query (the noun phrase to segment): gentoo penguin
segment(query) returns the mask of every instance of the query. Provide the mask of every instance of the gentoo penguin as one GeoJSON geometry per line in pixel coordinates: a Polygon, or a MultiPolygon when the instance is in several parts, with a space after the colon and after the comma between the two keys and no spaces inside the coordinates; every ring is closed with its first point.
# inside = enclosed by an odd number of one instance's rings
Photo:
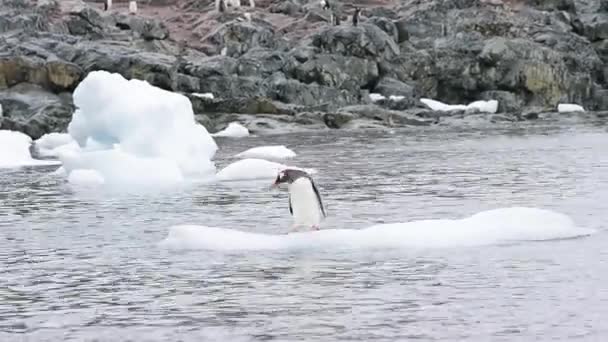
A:
{"type": "Polygon", "coordinates": [[[359,7],[355,7],[355,10],[352,19],[353,26],[357,26],[359,22],[360,12],[361,9],[359,7]]]}
{"type": "Polygon", "coordinates": [[[330,20],[332,25],[337,26],[341,25],[340,24],[340,20],[339,16],[335,15],[336,14],[332,12],[330,16],[330,20]]]}
{"type": "Polygon", "coordinates": [[[329,0],[321,0],[320,2],[323,10],[327,10],[331,8],[330,7],[329,0]]]}
{"type": "Polygon", "coordinates": [[[314,230],[318,230],[321,222],[326,215],[320,194],[311,176],[303,171],[295,169],[286,169],[279,172],[273,186],[278,186],[279,184],[288,183],[289,199],[289,210],[294,219],[293,229],[297,229],[301,227],[314,230]]]}
{"type": "Polygon", "coordinates": [[[130,0],[129,3],[129,12],[131,15],[135,15],[137,12],[137,4],[136,0],[130,0]]]}

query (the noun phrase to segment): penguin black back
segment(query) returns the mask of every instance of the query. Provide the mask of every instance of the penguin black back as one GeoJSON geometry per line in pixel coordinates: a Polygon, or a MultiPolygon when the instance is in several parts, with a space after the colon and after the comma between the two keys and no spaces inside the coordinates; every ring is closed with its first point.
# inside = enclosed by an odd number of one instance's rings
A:
{"type": "Polygon", "coordinates": [[[353,26],[357,26],[359,22],[360,18],[360,10],[362,10],[358,7],[355,7],[355,10],[352,19],[353,26]]]}

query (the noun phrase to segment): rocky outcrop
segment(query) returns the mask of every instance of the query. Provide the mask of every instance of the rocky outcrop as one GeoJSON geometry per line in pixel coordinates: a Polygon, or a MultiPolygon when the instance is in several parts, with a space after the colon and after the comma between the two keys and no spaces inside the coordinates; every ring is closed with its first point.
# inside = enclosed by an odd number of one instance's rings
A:
{"type": "Polygon", "coordinates": [[[517,2],[488,0],[428,1],[409,0],[367,4],[358,27],[351,24],[352,5],[362,4],[361,0],[339,6],[333,10],[343,22],[338,26],[329,25],[330,15],[316,4],[289,0],[258,3],[255,9],[241,7],[218,13],[211,2],[159,0],[141,7],[137,15],[128,15],[117,1],[112,11],[101,11],[101,2],[39,0],[34,7],[27,0],[0,0],[0,99],[4,108],[3,127],[10,126],[36,136],[42,131],[63,130],[72,109],[69,95],[88,72],[101,69],[144,80],[164,89],[185,93],[190,97],[199,119],[212,129],[219,128],[235,115],[260,131],[287,124],[330,128],[417,125],[430,125],[449,114],[436,113],[420,106],[420,97],[433,98],[449,103],[469,103],[476,100],[498,99],[500,113],[492,120],[533,118],[529,108],[554,108],[560,102],[578,103],[591,110],[608,110],[608,2],[601,0],[560,0],[517,2]],[[385,98],[371,104],[370,93],[382,94],[385,98]],[[193,93],[212,93],[216,99],[201,98],[193,93]],[[27,94],[28,101],[18,100],[19,90],[27,94]]]}
{"type": "Polygon", "coordinates": [[[0,129],[7,129],[21,131],[36,139],[47,133],[64,130],[70,121],[73,110],[71,95],[67,93],[56,95],[44,90],[41,86],[26,83],[22,83],[4,91],[0,92],[0,101],[3,111],[3,115],[0,119],[0,129]]]}

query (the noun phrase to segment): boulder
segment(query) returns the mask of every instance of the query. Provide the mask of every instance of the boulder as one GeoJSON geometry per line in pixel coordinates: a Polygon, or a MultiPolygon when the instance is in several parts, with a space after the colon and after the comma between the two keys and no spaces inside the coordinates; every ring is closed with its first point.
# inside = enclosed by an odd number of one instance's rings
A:
{"type": "Polygon", "coordinates": [[[220,54],[221,50],[226,47],[227,56],[236,57],[241,56],[251,49],[258,47],[273,49],[276,47],[278,39],[275,37],[275,33],[270,24],[264,25],[257,22],[233,21],[221,25],[202,39],[202,41],[214,47],[213,53],[220,54]]]}
{"type": "Polygon", "coordinates": [[[0,58],[0,89],[5,89],[20,83],[27,83],[36,84],[55,92],[72,91],[77,85],[83,77],[83,70],[75,64],[58,59],[46,61],[40,58],[34,57],[17,56],[11,57],[0,58]]]}
{"type": "Polygon", "coordinates": [[[65,93],[60,96],[52,94],[38,85],[23,83],[0,92],[0,103],[3,109],[3,116],[0,120],[0,128],[19,131],[28,135],[33,139],[37,139],[46,133],[57,132],[64,132],[67,128],[74,110],[70,93],[65,93]]]}
{"type": "Polygon", "coordinates": [[[362,88],[368,87],[372,84],[376,83],[379,76],[379,72],[377,64],[372,60],[353,57],[330,54],[317,54],[303,63],[293,62],[291,68],[286,70],[286,74],[306,84],[316,84],[341,89],[346,89],[354,92],[358,92],[362,88]]]}
{"type": "Polygon", "coordinates": [[[336,54],[380,61],[393,60],[399,55],[399,47],[391,37],[377,26],[372,24],[364,23],[357,26],[332,26],[312,36],[312,45],[320,49],[323,53],[330,54],[336,54]]]}

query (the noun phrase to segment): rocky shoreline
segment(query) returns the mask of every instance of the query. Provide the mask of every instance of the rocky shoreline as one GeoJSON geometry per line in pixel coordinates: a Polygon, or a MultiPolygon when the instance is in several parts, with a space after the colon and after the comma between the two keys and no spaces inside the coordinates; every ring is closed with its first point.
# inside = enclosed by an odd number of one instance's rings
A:
{"type": "Polygon", "coordinates": [[[102,69],[131,78],[143,79],[160,88],[183,93],[191,99],[197,119],[212,132],[219,131],[232,121],[239,121],[254,132],[271,130],[282,125],[295,125],[307,129],[388,126],[434,125],[447,116],[460,117],[473,113],[463,110],[444,112],[433,111],[420,102],[420,98],[438,99],[447,103],[468,103],[478,100],[498,100],[498,113],[486,116],[500,120],[530,120],[545,112],[555,112],[558,103],[577,103],[592,112],[608,110],[608,0],[586,0],[517,1],[511,0],[357,0],[335,4],[334,13],[343,20],[340,26],[331,26],[329,13],[315,0],[262,0],[250,9],[248,3],[219,14],[213,1],[153,0],[140,4],[137,15],[128,15],[125,2],[115,1],[111,11],[103,11],[101,3],[70,0],[0,0],[0,128],[21,131],[36,139],[46,133],[65,131],[74,110],[71,93],[88,72],[102,69]],[[353,26],[349,18],[355,5],[363,8],[360,25],[353,26]],[[369,94],[380,94],[385,98],[373,102],[369,94]],[[213,98],[200,95],[211,92],[213,98]]]}

